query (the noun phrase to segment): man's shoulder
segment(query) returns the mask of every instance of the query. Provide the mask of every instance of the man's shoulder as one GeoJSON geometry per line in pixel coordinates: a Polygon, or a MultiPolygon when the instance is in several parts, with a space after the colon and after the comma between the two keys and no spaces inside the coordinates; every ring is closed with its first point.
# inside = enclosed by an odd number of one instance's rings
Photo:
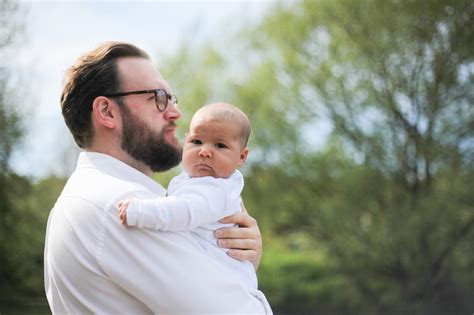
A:
{"type": "Polygon", "coordinates": [[[99,170],[91,168],[92,169],[84,169],[76,170],[71,176],[67,182],[65,187],[60,197],[69,197],[78,198],[95,204],[100,207],[105,207],[110,201],[122,197],[120,196],[139,195],[151,198],[155,196],[149,189],[139,183],[116,177],[99,171],[99,170]]]}

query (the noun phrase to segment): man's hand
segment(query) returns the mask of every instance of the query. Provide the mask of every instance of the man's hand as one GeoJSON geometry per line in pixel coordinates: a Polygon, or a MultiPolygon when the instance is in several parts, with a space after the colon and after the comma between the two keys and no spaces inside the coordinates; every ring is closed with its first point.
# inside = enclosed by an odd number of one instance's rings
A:
{"type": "Polygon", "coordinates": [[[242,205],[242,211],[218,221],[222,223],[231,223],[236,224],[240,227],[230,228],[222,228],[215,231],[215,234],[218,239],[218,243],[220,247],[226,248],[230,249],[228,253],[231,257],[241,260],[249,260],[254,266],[256,270],[259,265],[262,253],[262,237],[256,220],[248,214],[243,204],[242,205]]]}

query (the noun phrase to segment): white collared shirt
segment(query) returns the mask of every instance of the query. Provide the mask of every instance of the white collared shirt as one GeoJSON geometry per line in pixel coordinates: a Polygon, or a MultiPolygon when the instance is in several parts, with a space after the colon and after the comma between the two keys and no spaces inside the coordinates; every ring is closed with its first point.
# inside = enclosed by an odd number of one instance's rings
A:
{"type": "Polygon", "coordinates": [[[125,227],[120,224],[116,205],[119,200],[133,197],[148,198],[166,195],[165,189],[145,175],[125,164],[107,155],[83,151],[80,155],[77,168],[68,181],[49,216],[46,235],[44,264],[46,296],[54,314],[145,314],[149,313],[170,314],[242,314],[265,313],[260,301],[247,291],[245,287],[219,264],[209,257],[189,231],[169,232],[125,227]]]}

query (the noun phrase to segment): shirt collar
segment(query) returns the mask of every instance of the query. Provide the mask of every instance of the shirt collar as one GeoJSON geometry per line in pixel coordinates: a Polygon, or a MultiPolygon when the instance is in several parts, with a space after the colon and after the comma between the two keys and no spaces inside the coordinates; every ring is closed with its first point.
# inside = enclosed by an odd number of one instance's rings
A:
{"type": "Polygon", "coordinates": [[[76,169],[77,170],[84,168],[94,168],[109,175],[123,180],[137,183],[144,186],[157,195],[166,195],[166,189],[161,186],[161,185],[148,176],[125,163],[109,155],[95,152],[80,152],[76,169]]]}

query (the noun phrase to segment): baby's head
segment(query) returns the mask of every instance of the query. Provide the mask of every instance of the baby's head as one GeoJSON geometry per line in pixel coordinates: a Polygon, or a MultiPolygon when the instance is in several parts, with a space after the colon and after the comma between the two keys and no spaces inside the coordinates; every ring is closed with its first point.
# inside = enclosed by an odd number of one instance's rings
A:
{"type": "Polygon", "coordinates": [[[185,171],[192,177],[198,177],[209,176],[221,178],[227,178],[241,165],[245,162],[249,151],[247,144],[251,129],[248,117],[239,109],[231,104],[223,103],[213,103],[200,108],[194,115],[191,121],[188,133],[183,148],[183,155],[182,164],[185,171]]]}

